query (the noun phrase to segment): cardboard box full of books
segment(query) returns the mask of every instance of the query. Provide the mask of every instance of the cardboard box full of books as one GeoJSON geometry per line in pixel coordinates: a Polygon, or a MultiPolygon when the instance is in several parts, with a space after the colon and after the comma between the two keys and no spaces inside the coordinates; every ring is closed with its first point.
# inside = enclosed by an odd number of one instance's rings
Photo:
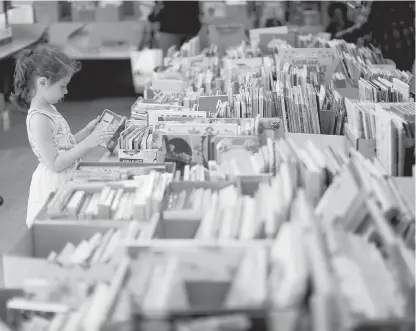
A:
{"type": "Polygon", "coordinates": [[[217,191],[223,188],[234,184],[230,182],[171,182],[166,190],[161,208],[161,218],[155,231],[154,238],[173,239],[193,239],[199,227],[205,211],[203,207],[204,201],[203,197],[200,193],[200,198],[198,203],[199,207],[196,207],[196,203],[190,201],[190,195],[199,190],[200,192],[217,191]]]}
{"type": "Polygon", "coordinates": [[[33,226],[26,230],[13,246],[8,251],[4,252],[9,255],[42,259],[46,259],[52,251],[58,252],[62,250],[67,243],[71,243],[76,246],[80,244],[83,240],[87,240],[97,233],[103,233],[111,229],[118,229],[125,225],[120,222],[100,222],[88,224],[73,224],[65,222],[58,224],[48,223],[44,223],[35,223],[33,226]]]}
{"type": "Polygon", "coordinates": [[[130,181],[97,182],[93,183],[79,182],[71,182],[66,184],[61,190],[51,193],[43,208],[39,212],[34,223],[43,223],[43,222],[60,224],[64,223],[75,224],[80,223],[87,224],[100,222],[101,223],[114,222],[113,220],[130,222],[134,220],[147,221],[153,213],[159,210],[168,175],[153,172],[147,176],[142,176],[130,181]],[[155,196],[156,192],[159,199],[155,196]],[[163,177],[163,180],[158,180],[163,177]]]}
{"type": "Polygon", "coordinates": [[[222,315],[242,316],[238,319],[245,324],[245,330],[266,330],[267,318],[266,300],[267,296],[265,272],[267,268],[266,248],[260,247],[255,248],[240,247],[226,248],[210,247],[201,247],[190,250],[186,247],[173,248],[159,247],[142,248],[134,257],[135,261],[142,261],[131,272],[131,287],[144,277],[143,271],[146,267],[146,261],[151,264],[155,257],[164,264],[167,269],[165,273],[159,277],[153,276],[147,288],[147,293],[141,306],[141,311],[136,317],[139,325],[151,323],[162,323],[168,327],[170,323],[178,325],[182,323],[197,323],[210,318],[216,318],[219,322],[222,315]],[[256,275],[257,280],[251,284],[257,284],[250,288],[242,286],[248,270],[244,267],[251,263],[255,263],[256,275]],[[252,292],[256,293],[255,297],[247,298],[242,292],[252,292]],[[158,297],[157,306],[152,302],[158,297]],[[170,281],[174,282],[175,286],[169,286],[170,281]],[[159,292],[162,296],[153,296],[159,292]]]}

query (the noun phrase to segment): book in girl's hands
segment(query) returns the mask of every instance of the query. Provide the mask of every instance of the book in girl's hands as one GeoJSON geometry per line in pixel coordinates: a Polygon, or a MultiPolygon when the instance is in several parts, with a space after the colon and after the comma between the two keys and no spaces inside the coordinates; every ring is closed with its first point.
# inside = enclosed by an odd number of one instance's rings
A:
{"type": "Polygon", "coordinates": [[[107,109],[105,109],[101,115],[99,120],[96,125],[93,131],[101,130],[112,131],[114,132],[114,134],[110,141],[102,146],[105,147],[111,151],[112,151],[116,148],[118,138],[121,132],[124,128],[124,125],[126,120],[126,116],[121,116],[107,109]]]}

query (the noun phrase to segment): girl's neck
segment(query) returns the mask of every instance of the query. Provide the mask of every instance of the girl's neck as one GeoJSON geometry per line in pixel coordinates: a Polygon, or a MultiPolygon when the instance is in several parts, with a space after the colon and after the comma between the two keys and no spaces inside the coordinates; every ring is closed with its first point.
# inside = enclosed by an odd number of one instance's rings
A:
{"type": "Polygon", "coordinates": [[[53,113],[53,112],[57,112],[56,111],[52,105],[47,102],[43,99],[39,99],[35,97],[35,98],[32,99],[30,106],[30,108],[46,110],[53,113]]]}

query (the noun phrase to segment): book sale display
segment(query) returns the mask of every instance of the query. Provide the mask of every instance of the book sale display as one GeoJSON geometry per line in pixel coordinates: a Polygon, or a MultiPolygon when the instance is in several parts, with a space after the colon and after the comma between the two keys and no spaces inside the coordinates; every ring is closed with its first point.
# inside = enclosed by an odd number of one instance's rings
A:
{"type": "Polygon", "coordinates": [[[12,249],[2,256],[0,270],[0,331],[104,331],[108,330],[241,331],[338,331],[413,330],[415,326],[415,196],[414,188],[415,110],[414,95],[408,87],[412,74],[399,70],[377,50],[357,46],[341,41],[328,41],[320,35],[291,35],[290,39],[277,35],[261,45],[262,38],[227,49],[221,55],[216,45],[201,51],[198,37],[194,38],[177,51],[171,49],[164,61],[163,71],[157,72],[141,97],[132,104],[130,118],[123,117],[108,109],[104,110],[96,128],[110,128],[115,132],[100,162],[80,162],[70,181],[51,195],[27,232],[12,249]]]}

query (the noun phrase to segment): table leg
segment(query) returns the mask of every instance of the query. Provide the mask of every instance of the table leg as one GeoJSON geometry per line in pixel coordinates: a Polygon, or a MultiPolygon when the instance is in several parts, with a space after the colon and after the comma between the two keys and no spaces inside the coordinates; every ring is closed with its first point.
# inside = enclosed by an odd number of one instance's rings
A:
{"type": "Polygon", "coordinates": [[[9,62],[7,58],[6,60],[0,62],[0,71],[2,74],[0,80],[0,127],[4,130],[8,130],[10,126],[10,122],[9,115],[6,111],[7,111],[7,105],[6,100],[9,93],[10,73],[10,67],[8,67],[9,62]]]}

